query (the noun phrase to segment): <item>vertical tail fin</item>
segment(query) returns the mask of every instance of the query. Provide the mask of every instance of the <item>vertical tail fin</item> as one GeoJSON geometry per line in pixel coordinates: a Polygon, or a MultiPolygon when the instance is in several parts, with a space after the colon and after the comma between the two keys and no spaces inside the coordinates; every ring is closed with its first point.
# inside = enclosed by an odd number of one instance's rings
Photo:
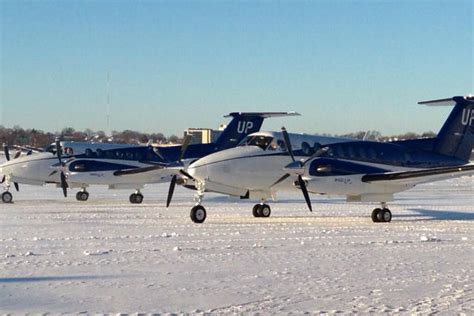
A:
{"type": "Polygon", "coordinates": [[[445,122],[437,136],[434,146],[434,152],[448,156],[455,157],[463,160],[468,161],[471,155],[474,145],[474,97],[470,96],[466,97],[457,96],[449,99],[435,100],[433,101],[419,102],[419,104],[435,105],[454,105],[454,108],[445,122]]]}
{"type": "Polygon", "coordinates": [[[234,112],[224,117],[232,117],[231,121],[215,143],[216,149],[221,150],[234,147],[248,135],[259,131],[265,118],[281,116],[290,116],[299,115],[298,113],[292,112],[234,112]]]}

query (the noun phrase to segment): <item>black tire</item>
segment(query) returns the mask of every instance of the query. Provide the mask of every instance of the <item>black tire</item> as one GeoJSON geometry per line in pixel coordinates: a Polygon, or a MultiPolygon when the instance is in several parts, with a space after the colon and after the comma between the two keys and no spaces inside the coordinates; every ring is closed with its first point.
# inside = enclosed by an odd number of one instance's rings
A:
{"type": "Polygon", "coordinates": [[[79,201],[87,201],[89,196],[89,193],[85,191],[78,191],[76,195],[76,199],[79,201]]]}
{"type": "Polygon", "coordinates": [[[383,215],[384,213],[382,209],[378,208],[377,211],[378,209],[377,214],[377,221],[380,223],[385,223],[385,221],[383,215]]]}
{"type": "Polygon", "coordinates": [[[136,194],[135,195],[135,204],[141,204],[143,202],[144,196],[142,194],[138,193],[136,194]]]}
{"type": "Polygon", "coordinates": [[[2,202],[5,203],[13,203],[13,197],[11,193],[7,191],[2,193],[2,202]]]}
{"type": "Polygon", "coordinates": [[[378,215],[381,210],[380,208],[375,208],[377,209],[374,209],[371,215],[372,220],[375,224],[376,223],[380,222],[378,216],[378,215]]]}
{"type": "Polygon", "coordinates": [[[206,217],[206,211],[204,207],[200,205],[199,205],[192,207],[190,214],[191,220],[195,223],[202,223],[205,221],[206,217]]]}
{"type": "Polygon", "coordinates": [[[135,195],[137,194],[134,193],[130,195],[129,199],[130,203],[135,204],[135,195]]]}
{"type": "Polygon", "coordinates": [[[259,204],[257,204],[253,206],[252,213],[254,217],[260,217],[259,212],[259,208],[262,206],[259,204]]]}
{"type": "Polygon", "coordinates": [[[391,222],[392,216],[391,211],[389,209],[385,208],[381,211],[382,216],[381,214],[382,219],[383,217],[383,222],[387,222],[387,223],[391,222]]]}
{"type": "Polygon", "coordinates": [[[271,209],[269,205],[265,204],[263,204],[260,208],[260,213],[261,217],[270,217],[271,213],[271,209]]]}

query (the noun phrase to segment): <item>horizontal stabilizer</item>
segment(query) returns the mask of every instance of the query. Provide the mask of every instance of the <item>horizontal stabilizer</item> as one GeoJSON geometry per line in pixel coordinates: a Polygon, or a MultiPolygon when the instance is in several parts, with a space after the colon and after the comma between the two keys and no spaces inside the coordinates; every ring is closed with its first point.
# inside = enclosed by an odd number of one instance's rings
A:
{"type": "Polygon", "coordinates": [[[246,116],[255,117],[267,118],[274,117],[295,116],[300,116],[300,114],[296,112],[233,112],[223,117],[233,117],[237,116],[246,117],[246,116]]]}
{"type": "Polygon", "coordinates": [[[433,100],[425,101],[418,102],[418,104],[432,106],[454,106],[456,103],[456,98],[463,98],[469,101],[474,101],[474,96],[470,95],[463,97],[454,97],[450,98],[433,100]]]}

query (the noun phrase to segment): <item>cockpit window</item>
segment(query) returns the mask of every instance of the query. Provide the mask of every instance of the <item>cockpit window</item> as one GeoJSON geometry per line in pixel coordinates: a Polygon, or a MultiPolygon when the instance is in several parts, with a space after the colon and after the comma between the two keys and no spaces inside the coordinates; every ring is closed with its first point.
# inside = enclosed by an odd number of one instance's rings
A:
{"type": "Polygon", "coordinates": [[[250,136],[245,139],[240,145],[241,146],[257,146],[263,149],[264,150],[268,149],[267,148],[271,143],[273,139],[273,137],[267,136],[261,136],[257,135],[255,136],[250,136]]]}
{"type": "Polygon", "coordinates": [[[324,147],[320,149],[315,153],[314,157],[333,157],[334,155],[334,153],[332,149],[328,147],[324,147]]]}

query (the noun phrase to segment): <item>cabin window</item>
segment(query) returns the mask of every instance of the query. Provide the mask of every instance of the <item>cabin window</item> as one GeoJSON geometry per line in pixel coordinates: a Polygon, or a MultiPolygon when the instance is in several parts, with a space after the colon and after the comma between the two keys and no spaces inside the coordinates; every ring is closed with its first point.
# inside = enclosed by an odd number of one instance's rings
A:
{"type": "Polygon", "coordinates": [[[322,145],[320,143],[316,142],[313,144],[313,148],[314,152],[316,152],[321,149],[322,145]]]}
{"type": "Polygon", "coordinates": [[[128,151],[126,153],[126,158],[130,160],[133,160],[133,153],[128,151]]]}
{"type": "Polygon", "coordinates": [[[340,145],[335,147],[335,153],[337,157],[345,158],[345,154],[342,145],[341,147],[340,145]]]}
{"type": "Polygon", "coordinates": [[[359,146],[358,153],[360,158],[365,160],[366,158],[367,160],[367,155],[365,149],[366,148],[360,147],[359,146]]]}
{"type": "Polygon", "coordinates": [[[374,149],[370,147],[368,150],[368,158],[371,160],[376,160],[377,158],[377,154],[374,149]]]}
{"type": "Polygon", "coordinates": [[[302,150],[305,155],[312,155],[314,153],[313,150],[307,142],[303,142],[301,145],[302,150]]]}
{"type": "Polygon", "coordinates": [[[347,149],[348,157],[350,158],[354,158],[355,156],[355,152],[352,146],[348,146],[347,149]]]}
{"type": "Polygon", "coordinates": [[[98,158],[100,158],[104,157],[104,151],[101,149],[97,149],[96,152],[98,158]]]}
{"type": "Polygon", "coordinates": [[[85,151],[86,158],[87,157],[92,157],[93,155],[93,151],[89,148],[88,147],[85,151]]]}

